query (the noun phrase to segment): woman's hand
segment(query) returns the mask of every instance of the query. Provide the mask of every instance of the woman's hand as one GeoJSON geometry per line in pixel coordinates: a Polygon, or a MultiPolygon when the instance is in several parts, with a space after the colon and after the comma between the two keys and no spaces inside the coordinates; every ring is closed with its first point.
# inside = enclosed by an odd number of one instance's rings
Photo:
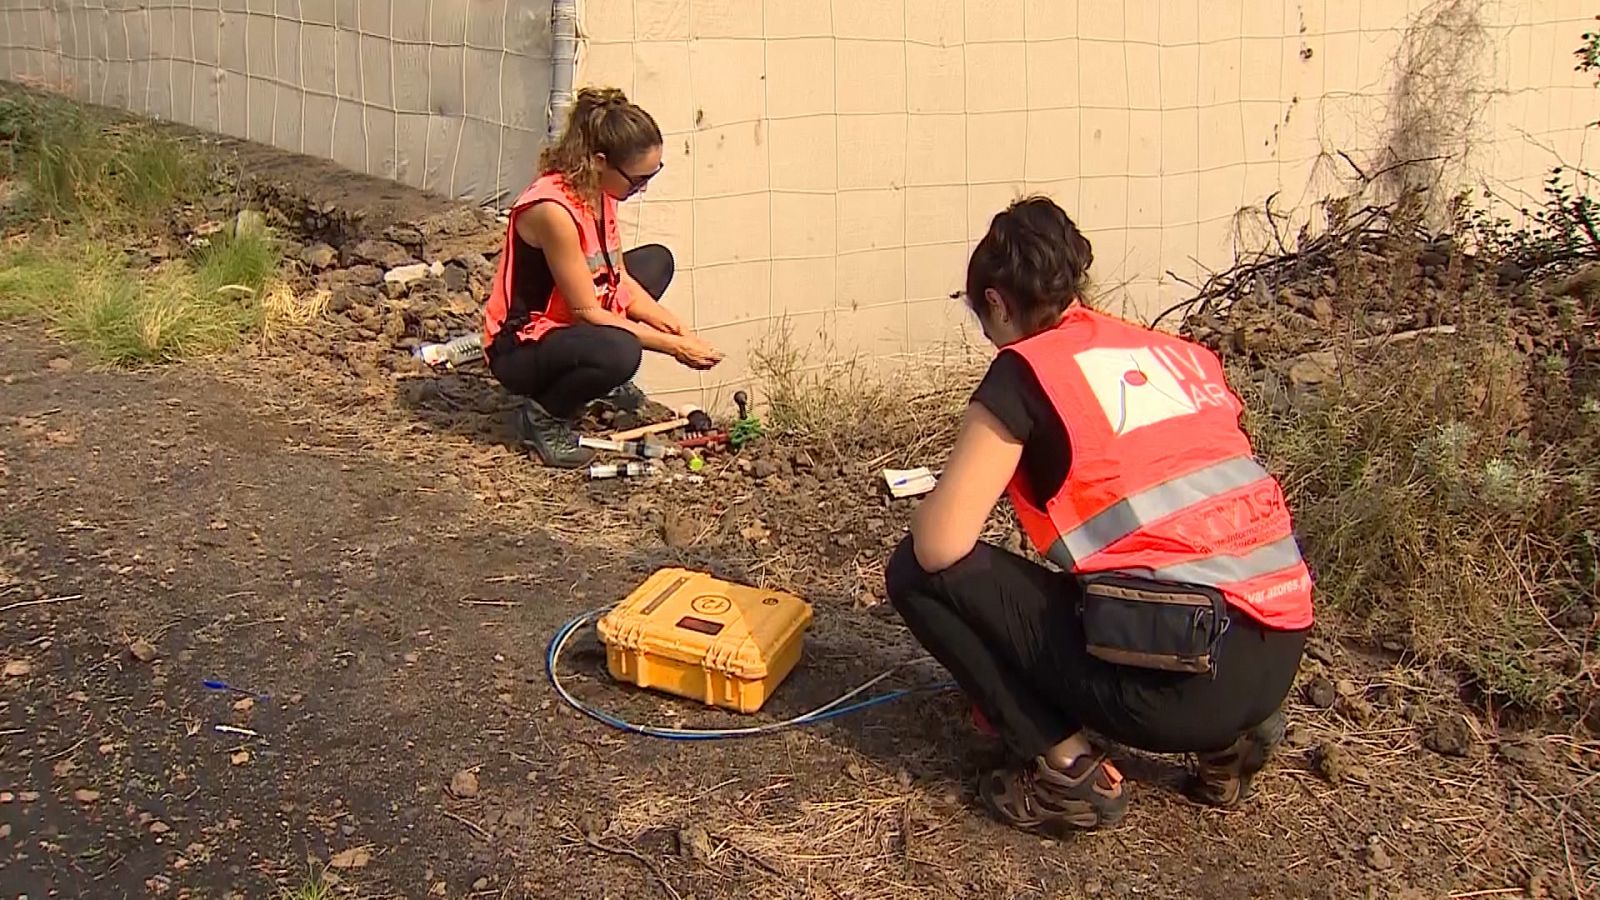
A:
{"type": "Polygon", "coordinates": [[[693,334],[684,334],[677,337],[672,345],[671,354],[678,362],[690,368],[704,370],[712,368],[723,359],[723,354],[712,346],[693,334]]]}

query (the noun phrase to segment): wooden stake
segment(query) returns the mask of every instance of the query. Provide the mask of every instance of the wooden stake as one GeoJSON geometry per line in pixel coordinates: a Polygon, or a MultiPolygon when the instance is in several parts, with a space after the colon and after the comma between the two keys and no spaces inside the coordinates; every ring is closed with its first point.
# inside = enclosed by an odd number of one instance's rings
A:
{"type": "Polygon", "coordinates": [[[688,426],[688,419],[681,417],[669,421],[643,426],[625,431],[614,432],[608,438],[613,441],[622,441],[633,440],[652,435],[670,431],[688,426]]]}

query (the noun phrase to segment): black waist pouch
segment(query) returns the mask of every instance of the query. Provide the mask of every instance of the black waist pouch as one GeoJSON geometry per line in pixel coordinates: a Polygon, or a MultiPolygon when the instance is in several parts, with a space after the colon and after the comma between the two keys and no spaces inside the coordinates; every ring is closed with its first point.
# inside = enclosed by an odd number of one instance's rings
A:
{"type": "Polygon", "coordinates": [[[1082,623],[1089,654],[1104,661],[1124,666],[1194,674],[1211,674],[1216,666],[1217,643],[1230,625],[1226,603],[1220,592],[1208,587],[1166,583],[1125,575],[1108,573],[1079,576],[1083,588],[1082,623]]]}

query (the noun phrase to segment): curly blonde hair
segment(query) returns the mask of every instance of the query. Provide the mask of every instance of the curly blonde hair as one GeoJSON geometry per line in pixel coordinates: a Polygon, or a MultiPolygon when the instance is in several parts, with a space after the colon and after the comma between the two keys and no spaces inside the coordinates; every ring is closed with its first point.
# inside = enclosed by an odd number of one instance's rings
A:
{"type": "Polygon", "coordinates": [[[587,87],[579,90],[565,126],[557,140],[542,151],[539,162],[541,176],[560,172],[578,201],[590,203],[598,192],[600,170],[594,159],[597,154],[604,154],[614,166],[619,166],[663,143],[661,131],[649,113],[629,100],[621,89],[602,87],[587,87]]]}

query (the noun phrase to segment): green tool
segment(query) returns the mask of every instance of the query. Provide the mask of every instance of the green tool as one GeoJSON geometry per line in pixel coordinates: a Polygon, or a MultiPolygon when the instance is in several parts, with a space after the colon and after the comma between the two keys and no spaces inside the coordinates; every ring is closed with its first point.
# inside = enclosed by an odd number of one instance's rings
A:
{"type": "Polygon", "coordinates": [[[760,420],[749,414],[747,394],[743,391],[738,391],[733,395],[733,399],[738,409],[739,419],[729,428],[729,443],[735,449],[739,449],[743,444],[761,437],[763,432],[760,420]]]}

